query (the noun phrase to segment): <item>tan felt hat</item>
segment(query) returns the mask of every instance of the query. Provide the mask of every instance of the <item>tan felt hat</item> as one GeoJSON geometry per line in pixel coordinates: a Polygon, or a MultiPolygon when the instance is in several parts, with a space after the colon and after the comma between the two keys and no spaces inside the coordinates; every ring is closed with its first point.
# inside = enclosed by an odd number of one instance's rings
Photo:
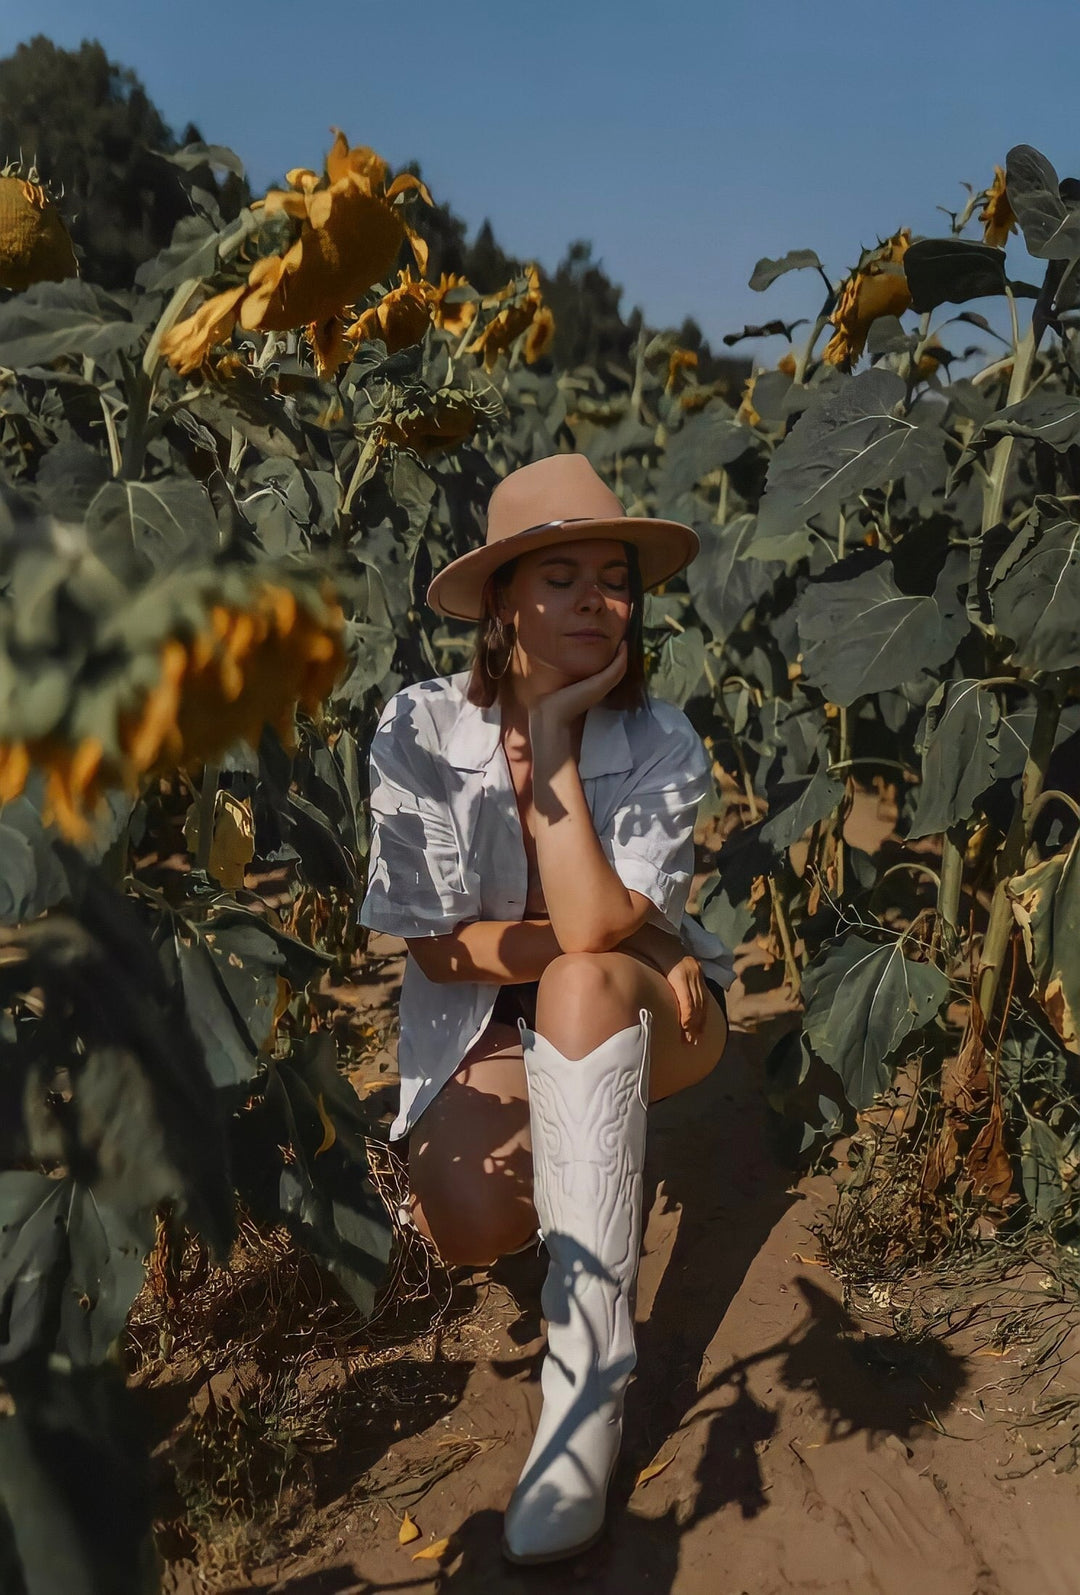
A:
{"type": "Polygon", "coordinates": [[[696,556],[700,545],[696,533],[687,525],[660,519],[627,516],[620,501],[583,455],[559,454],[515,469],[498,484],[490,497],[485,545],[453,560],[431,580],[426,601],[437,613],[463,620],[479,620],[482,615],[482,591],[489,576],[501,565],[525,552],[567,541],[607,536],[636,546],[645,590],[670,578],[696,556]]]}

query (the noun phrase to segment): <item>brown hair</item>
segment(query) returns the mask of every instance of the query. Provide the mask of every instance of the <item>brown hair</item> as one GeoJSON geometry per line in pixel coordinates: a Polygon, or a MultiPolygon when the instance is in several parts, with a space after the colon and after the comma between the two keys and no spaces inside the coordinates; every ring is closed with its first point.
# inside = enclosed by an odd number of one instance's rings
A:
{"type": "MultiPolygon", "coordinates": [[[[504,563],[488,578],[483,591],[483,616],[477,626],[472,664],[466,694],[468,701],[477,707],[489,708],[497,701],[499,677],[509,661],[505,641],[500,648],[500,629],[496,617],[498,601],[512,579],[517,563],[516,557],[504,563]]],[[[637,549],[633,544],[622,543],[627,559],[627,577],[631,608],[626,634],[627,663],[624,675],[603,701],[604,707],[632,711],[645,706],[647,695],[643,634],[644,592],[637,549]]]]}

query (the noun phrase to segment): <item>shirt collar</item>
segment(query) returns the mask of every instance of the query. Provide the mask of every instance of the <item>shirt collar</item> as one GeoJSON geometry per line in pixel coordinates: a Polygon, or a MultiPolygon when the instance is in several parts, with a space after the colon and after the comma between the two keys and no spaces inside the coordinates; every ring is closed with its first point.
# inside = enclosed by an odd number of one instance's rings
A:
{"type": "MultiPolygon", "coordinates": [[[[625,712],[594,705],[586,714],[578,771],[583,779],[627,771],[633,767],[633,761],[625,726],[625,712]]],[[[497,702],[485,710],[465,700],[444,744],[445,757],[452,767],[461,770],[481,770],[486,768],[498,750],[501,725],[500,709],[497,702]]]]}

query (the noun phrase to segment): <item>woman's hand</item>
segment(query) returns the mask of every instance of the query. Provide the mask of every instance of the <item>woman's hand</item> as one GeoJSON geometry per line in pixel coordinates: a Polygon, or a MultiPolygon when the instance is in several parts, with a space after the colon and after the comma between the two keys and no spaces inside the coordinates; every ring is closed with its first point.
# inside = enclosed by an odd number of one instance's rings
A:
{"type": "Polygon", "coordinates": [[[620,642],[611,663],[602,670],[544,696],[530,714],[530,724],[539,717],[546,726],[566,728],[575,720],[601,701],[623,677],[627,662],[627,649],[625,640],[620,642]]]}
{"type": "Polygon", "coordinates": [[[670,968],[665,977],[675,994],[684,1041],[693,1044],[700,1036],[704,1027],[706,999],[706,989],[698,960],[687,953],[670,968]]]}
{"type": "Polygon", "coordinates": [[[685,952],[678,937],[654,925],[647,923],[620,944],[621,948],[639,954],[662,974],[674,992],[684,1038],[689,1044],[699,1038],[704,1026],[707,993],[698,960],[685,952]]]}

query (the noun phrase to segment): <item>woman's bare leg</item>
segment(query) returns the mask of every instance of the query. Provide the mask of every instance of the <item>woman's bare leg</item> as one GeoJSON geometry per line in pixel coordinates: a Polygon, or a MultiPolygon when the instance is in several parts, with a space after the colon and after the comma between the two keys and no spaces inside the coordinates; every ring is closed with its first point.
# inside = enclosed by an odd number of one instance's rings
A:
{"type": "Polygon", "coordinates": [[[491,1024],[419,1120],[409,1139],[409,1171],[413,1218],[448,1263],[482,1265],[521,1245],[536,1231],[537,1221],[532,1202],[532,1165],[527,1083],[518,1030],[504,1024],[491,1024]]]}
{"type": "MultiPolygon", "coordinates": [[[[517,1030],[491,1024],[423,1115],[410,1136],[409,1160],[414,1219],[448,1263],[483,1265],[526,1242],[538,1225],[532,1202],[532,1166],[526,1074],[517,1030]]],[[[539,983],[536,1027],[568,1060],[583,1057],[615,1032],[636,1023],[642,1006],[653,1014],[649,1100],[659,1100],[702,1080],[717,1063],[727,1043],[727,1022],[714,997],[709,992],[702,1035],[692,1044],[684,1040],[673,991],[659,971],[633,955],[616,951],[602,954],[566,954],[551,962],[539,983]]]]}

